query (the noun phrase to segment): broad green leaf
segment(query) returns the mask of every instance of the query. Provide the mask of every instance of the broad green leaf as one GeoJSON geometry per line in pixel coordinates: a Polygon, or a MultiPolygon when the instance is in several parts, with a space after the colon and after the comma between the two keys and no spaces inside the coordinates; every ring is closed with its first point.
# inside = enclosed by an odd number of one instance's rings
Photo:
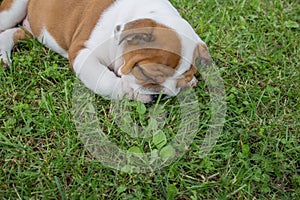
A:
{"type": "Polygon", "coordinates": [[[250,149],[249,145],[244,144],[242,147],[242,151],[243,155],[249,155],[250,151],[250,149]]]}
{"type": "Polygon", "coordinates": [[[168,189],[167,198],[168,200],[172,200],[175,199],[176,196],[178,192],[178,190],[176,186],[172,184],[168,185],[167,191],[168,189]]]}
{"type": "Polygon", "coordinates": [[[160,156],[163,158],[161,159],[167,160],[175,156],[175,152],[176,153],[174,148],[170,145],[167,146],[161,149],[160,154],[160,156]]]}
{"type": "Polygon", "coordinates": [[[139,154],[143,153],[141,149],[139,147],[135,146],[132,147],[128,149],[129,152],[139,154]]]}
{"type": "Polygon", "coordinates": [[[289,20],[285,22],[285,26],[288,28],[296,28],[294,29],[299,28],[300,25],[295,21],[289,20]]]}
{"type": "Polygon", "coordinates": [[[161,131],[156,132],[153,136],[153,144],[159,149],[160,149],[167,144],[167,140],[166,136],[164,132],[160,130],[161,131]]]}
{"type": "Polygon", "coordinates": [[[151,117],[148,121],[148,128],[151,130],[157,130],[158,128],[158,123],[156,119],[152,118],[151,117]]]}
{"type": "Polygon", "coordinates": [[[117,193],[120,194],[126,191],[127,189],[128,188],[124,185],[120,185],[117,189],[117,193]]]}
{"type": "Polygon", "coordinates": [[[137,102],[137,106],[136,109],[137,113],[141,114],[142,115],[146,113],[147,109],[145,105],[141,102],[137,102]]]}

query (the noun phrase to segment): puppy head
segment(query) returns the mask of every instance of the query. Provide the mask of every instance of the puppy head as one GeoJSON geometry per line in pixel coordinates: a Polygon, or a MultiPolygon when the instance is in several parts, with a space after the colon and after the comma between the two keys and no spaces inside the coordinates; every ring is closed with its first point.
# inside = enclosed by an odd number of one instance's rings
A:
{"type": "Polygon", "coordinates": [[[168,27],[158,23],[150,19],[140,19],[126,24],[122,27],[120,26],[116,27],[116,32],[119,33],[119,44],[122,48],[122,57],[125,63],[120,68],[118,72],[120,76],[129,76],[130,83],[128,83],[135,93],[133,98],[139,99],[139,95],[146,99],[141,101],[147,102],[155,99],[156,95],[162,93],[166,96],[174,96],[178,94],[180,90],[187,87],[191,87],[196,85],[197,81],[194,76],[197,71],[195,64],[196,59],[205,59],[210,60],[208,50],[205,44],[200,44],[194,49],[193,62],[188,66],[183,66],[182,57],[183,48],[187,48],[176,31],[168,27]]]}

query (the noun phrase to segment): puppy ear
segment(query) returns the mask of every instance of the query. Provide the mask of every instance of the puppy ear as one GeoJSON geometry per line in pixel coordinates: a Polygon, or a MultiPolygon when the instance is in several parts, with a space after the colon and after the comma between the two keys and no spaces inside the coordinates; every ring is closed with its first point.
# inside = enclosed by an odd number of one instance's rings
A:
{"type": "Polygon", "coordinates": [[[117,25],[114,30],[114,38],[115,40],[119,40],[120,38],[121,32],[123,28],[123,26],[121,25],[117,25]]]}
{"type": "Polygon", "coordinates": [[[197,45],[194,51],[193,64],[194,65],[197,67],[196,65],[199,64],[203,65],[207,65],[211,63],[212,61],[210,56],[209,51],[205,43],[201,43],[197,45]]]}
{"type": "Polygon", "coordinates": [[[191,85],[189,83],[194,79],[194,75],[195,75],[197,71],[197,67],[195,65],[191,65],[190,69],[184,73],[182,78],[177,81],[177,88],[185,88],[191,85]]]}
{"type": "Polygon", "coordinates": [[[191,86],[191,80],[192,82],[197,71],[197,65],[209,65],[212,61],[207,47],[205,43],[201,43],[197,45],[194,51],[193,60],[193,62],[189,70],[184,73],[182,78],[178,80],[177,85],[178,88],[185,88],[191,86]]]}

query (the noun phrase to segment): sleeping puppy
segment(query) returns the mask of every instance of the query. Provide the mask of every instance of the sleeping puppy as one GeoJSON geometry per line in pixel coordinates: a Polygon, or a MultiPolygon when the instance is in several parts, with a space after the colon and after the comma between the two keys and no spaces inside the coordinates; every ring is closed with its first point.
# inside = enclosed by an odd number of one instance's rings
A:
{"type": "Polygon", "coordinates": [[[198,82],[194,76],[197,71],[195,64],[196,59],[204,64],[210,62],[210,56],[206,45],[199,37],[188,23],[183,19],[172,5],[166,0],[3,0],[0,9],[0,58],[3,67],[9,65],[11,52],[15,44],[21,39],[27,39],[32,36],[36,37],[44,45],[68,59],[73,70],[86,87],[106,98],[113,99],[121,99],[127,94],[129,98],[145,102],[152,102],[161,93],[167,97],[177,95],[183,88],[195,86],[198,82]],[[23,21],[23,26],[17,28],[16,25],[23,21]]]}

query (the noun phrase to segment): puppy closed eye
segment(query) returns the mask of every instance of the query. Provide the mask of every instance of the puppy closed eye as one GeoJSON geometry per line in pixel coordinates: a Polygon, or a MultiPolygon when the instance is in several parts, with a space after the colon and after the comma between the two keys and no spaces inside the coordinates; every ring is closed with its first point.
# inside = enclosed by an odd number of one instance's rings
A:
{"type": "Polygon", "coordinates": [[[167,78],[172,76],[175,72],[176,71],[172,68],[162,64],[150,63],[144,63],[146,64],[140,63],[142,64],[137,65],[133,68],[132,73],[136,78],[140,85],[141,84],[145,84],[149,83],[156,84],[162,84],[167,78]]]}
{"type": "Polygon", "coordinates": [[[133,36],[130,40],[127,40],[129,44],[137,44],[143,42],[150,42],[154,41],[154,36],[151,34],[141,33],[143,34],[137,34],[133,36]]]}
{"type": "Polygon", "coordinates": [[[119,44],[123,43],[125,40],[130,45],[136,45],[144,43],[148,43],[154,41],[155,39],[155,38],[152,34],[144,33],[138,33],[134,34],[128,35],[123,38],[122,39],[119,44]]]}

